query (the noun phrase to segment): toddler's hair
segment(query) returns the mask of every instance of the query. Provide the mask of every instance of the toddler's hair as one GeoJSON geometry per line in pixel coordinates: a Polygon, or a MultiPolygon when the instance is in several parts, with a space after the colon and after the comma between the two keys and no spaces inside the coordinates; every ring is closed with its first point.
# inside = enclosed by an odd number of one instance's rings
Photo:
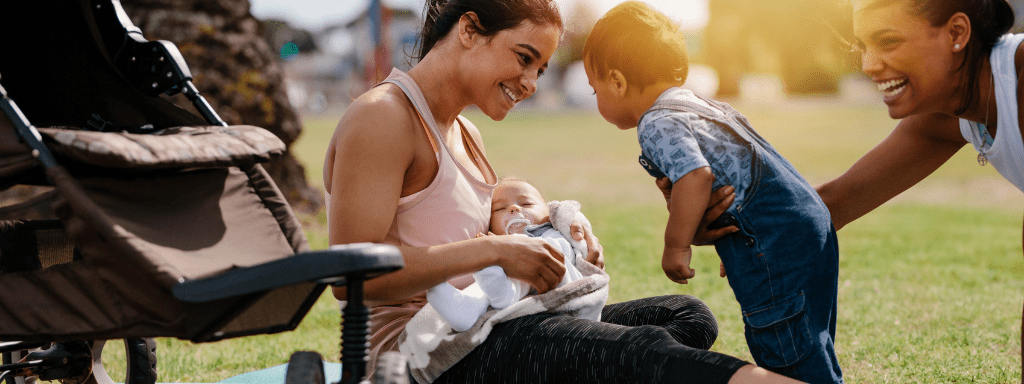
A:
{"type": "Polygon", "coordinates": [[[593,73],[603,80],[607,78],[608,71],[615,69],[619,70],[631,85],[636,85],[639,91],[658,82],[669,82],[681,86],[688,76],[688,59],[684,36],[679,26],[662,13],[639,1],[626,1],[615,7],[598,20],[585,43],[582,56],[584,61],[588,63],[593,73]]]}

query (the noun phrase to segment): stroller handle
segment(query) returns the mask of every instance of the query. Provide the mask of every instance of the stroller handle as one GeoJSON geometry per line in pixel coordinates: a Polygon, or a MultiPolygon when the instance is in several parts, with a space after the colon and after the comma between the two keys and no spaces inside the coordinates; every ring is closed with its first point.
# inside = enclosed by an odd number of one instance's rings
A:
{"type": "Polygon", "coordinates": [[[42,142],[42,138],[39,132],[29,121],[18,107],[14,100],[10,99],[4,87],[0,84],[0,107],[14,125],[16,134],[32,149],[32,154],[47,170],[59,165],[49,150],[42,142]]]}
{"type": "Polygon", "coordinates": [[[404,262],[398,249],[391,245],[368,243],[359,243],[337,246],[324,250],[299,253],[293,256],[249,267],[233,269],[218,275],[206,278],[182,281],[172,288],[173,295],[181,301],[191,303],[200,303],[261,292],[280,287],[310,282],[341,284],[342,278],[351,275],[362,276],[366,280],[404,267],[404,262]]]}

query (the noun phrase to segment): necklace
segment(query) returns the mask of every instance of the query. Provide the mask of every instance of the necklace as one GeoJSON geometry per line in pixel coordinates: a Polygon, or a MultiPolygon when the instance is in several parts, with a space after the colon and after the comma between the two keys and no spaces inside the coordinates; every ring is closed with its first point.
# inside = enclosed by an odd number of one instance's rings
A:
{"type": "MultiPolygon", "coordinates": [[[[984,130],[987,135],[989,120],[990,104],[992,95],[994,92],[994,81],[990,78],[990,88],[988,94],[987,100],[985,106],[986,112],[985,123],[983,127],[979,127],[984,130]]],[[[980,150],[977,158],[979,165],[984,166],[988,163],[987,157],[980,150]]],[[[981,137],[985,137],[980,135],[979,135],[981,137]]]]}

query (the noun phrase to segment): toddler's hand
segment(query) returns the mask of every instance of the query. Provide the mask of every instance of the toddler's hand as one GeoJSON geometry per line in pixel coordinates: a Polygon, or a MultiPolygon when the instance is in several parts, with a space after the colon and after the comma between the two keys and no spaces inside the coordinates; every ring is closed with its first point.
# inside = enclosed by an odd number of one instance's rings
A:
{"type": "Polygon", "coordinates": [[[665,247],[662,260],[662,268],[668,278],[676,283],[687,284],[689,279],[695,277],[695,271],[689,267],[692,255],[692,248],[688,246],[684,248],[675,248],[665,247]]]}

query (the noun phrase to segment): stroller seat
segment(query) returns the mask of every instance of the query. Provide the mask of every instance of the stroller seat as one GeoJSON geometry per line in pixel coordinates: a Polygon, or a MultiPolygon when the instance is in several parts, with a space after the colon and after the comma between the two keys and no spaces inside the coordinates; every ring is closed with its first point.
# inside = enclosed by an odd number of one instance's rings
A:
{"type": "MultiPolygon", "coordinates": [[[[225,125],[192,87],[190,74],[170,86],[197,98],[193,100],[202,117],[190,113],[159,96],[137,90],[133,75],[114,63],[129,61],[118,43],[164,50],[163,56],[175,62],[176,49],[169,42],[146,42],[125,16],[117,0],[65,0],[57,2],[28,2],[29,12],[0,14],[0,35],[28,31],[21,56],[0,61],[0,190],[21,184],[51,187],[35,201],[51,208],[44,220],[0,221],[0,330],[0,339],[36,344],[147,337],[172,337],[199,342],[294,330],[328,285],[346,285],[349,295],[344,318],[342,361],[348,382],[358,382],[364,374],[369,312],[362,303],[362,281],[403,267],[402,257],[395,246],[364,243],[311,252],[299,222],[283,195],[259,163],[284,152],[284,143],[260,127],[225,125]],[[47,28],[33,28],[32,18],[45,15],[47,28]],[[115,34],[104,22],[116,21],[115,34]]],[[[93,350],[94,381],[110,382],[96,374],[100,351],[93,350]]],[[[0,341],[0,352],[8,352],[9,343],[0,341]]],[[[11,210],[0,205],[0,217],[11,210]]]]}

